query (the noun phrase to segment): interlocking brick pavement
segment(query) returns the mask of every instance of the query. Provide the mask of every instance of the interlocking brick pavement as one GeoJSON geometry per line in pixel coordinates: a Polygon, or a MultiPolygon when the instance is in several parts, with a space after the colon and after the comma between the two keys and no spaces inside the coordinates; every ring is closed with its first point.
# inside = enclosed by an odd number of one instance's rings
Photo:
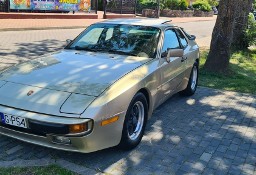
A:
{"type": "Polygon", "coordinates": [[[0,45],[0,71],[10,66],[29,59],[33,59],[44,54],[50,53],[58,50],[64,47],[66,43],[66,39],[74,39],[79,33],[83,31],[83,27],[79,29],[68,29],[42,30],[20,31],[12,31],[0,32],[0,36],[1,40],[0,45]]]}
{"type": "Polygon", "coordinates": [[[0,167],[25,166],[43,166],[51,164],[56,164],[80,174],[110,174],[110,175],[123,174],[184,174],[256,174],[256,150],[256,97],[252,95],[211,89],[200,87],[194,96],[186,98],[176,95],[163,104],[154,112],[153,117],[149,120],[146,128],[146,132],[141,144],[135,149],[131,151],[123,151],[112,148],[93,153],[85,154],[68,152],[51,149],[26,143],[10,138],[4,136],[0,136],[0,167]]]}

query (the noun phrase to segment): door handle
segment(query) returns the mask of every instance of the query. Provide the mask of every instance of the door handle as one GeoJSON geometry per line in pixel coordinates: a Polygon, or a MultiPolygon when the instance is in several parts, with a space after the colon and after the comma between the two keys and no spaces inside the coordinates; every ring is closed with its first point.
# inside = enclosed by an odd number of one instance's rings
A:
{"type": "Polygon", "coordinates": [[[182,57],[181,62],[185,62],[183,61],[187,60],[187,57],[182,57]]]}

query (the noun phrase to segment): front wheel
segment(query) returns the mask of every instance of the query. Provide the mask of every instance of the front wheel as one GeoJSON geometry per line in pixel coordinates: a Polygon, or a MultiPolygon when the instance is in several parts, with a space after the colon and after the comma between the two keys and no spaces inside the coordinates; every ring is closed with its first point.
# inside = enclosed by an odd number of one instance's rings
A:
{"type": "Polygon", "coordinates": [[[185,90],[181,91],[180,93],[181,95],[190,96],[194,94],[197,88],[198,82],[198,63],[196,63],[198,62],[194,63],[193,68],[192,68],[188,84],[185,90]]]}
{"type": "Polygon", "coordinates": [[[139,92],[133,98],[128,108],[125,118],[123,127],[122,136],[119,146],[121,149],[128,150],[135,148],[140,142],[143,136],[148,115],[148,105],[147,100],[144,94],[139,92]]]}

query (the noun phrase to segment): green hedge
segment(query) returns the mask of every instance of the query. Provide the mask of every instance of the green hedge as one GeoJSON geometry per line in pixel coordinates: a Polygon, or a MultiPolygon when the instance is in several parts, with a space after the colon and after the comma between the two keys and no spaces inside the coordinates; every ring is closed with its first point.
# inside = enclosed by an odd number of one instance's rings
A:
{"type": "Polygon", "coordinates": [[[218,6],[219,5],[219,1],[215,0],[208,0],[208,3],[212,6],[218,6]]]}
{"type": "MultiPolygon", "coordinates": [[[[161,0],[160,3],[160,8],[162,9],[181,10],[187,10],[188,8],[188,4],[187,0],[161,0]]],[[[217,5],[215,1],[217,0],[196,0],[192,5],[195,10],[199,10],[208,12],[212,10],[210,3],[213,4],[217,5]]],[[[156,1],[146,0],[139,0],[137,4],[137,12],[140,13],[141,13],[142,9],[157,9],[157,7],[158,5],[156,1]]]]}
{"type": "Polygon", "coordinates": [[[188,8],[188,4],[186,0],[163,0],[161,5],[162,9],[166,9],[177,10],[186,10],[188,8]]]}
{"type": "Polygon", "coordinates": [[[143,1],[139,1],[137,4],[137,5],[136,9],[137,13],[142,13],[142,10],[145,9],[152,9],[156,10],[158,5],[156,2],[143,1]]]}
{"type": "Polygon", "coordinates": [[[251,46],[256,45],[256,21],[253,14],[251,13],[249,14],[248,25],[248,29],[246,31],[246,38],[248,42],[249,46],[251,46]]]}
{"type": "Polygon", "coordinates": [[[179,5],[180,10],[187,10],[188,6],[188,2],[185,0],[180,0],[179,5]]]}
{"type": "Polygon", "coordinates": [[[195,1],[192,5],[195,10],[199,10],[208,12],[212,10],[211,6],[210,5],[207,0],[199,0],[195,1]]]}
{"type": "MultiPolygon", "coordinates": [[[[186,0],[161,0],[160,3],[160,9],[164,9],[179,10],[186,10],[188,8],[188,4],[186,0]]],[[[138,0],[137,7],[137,12],[141,13],[142,9],[157,9],[157,7],[158,5],[156,1],[154,2],[146,0],[140,0],[139,2],[138,0]]]]}

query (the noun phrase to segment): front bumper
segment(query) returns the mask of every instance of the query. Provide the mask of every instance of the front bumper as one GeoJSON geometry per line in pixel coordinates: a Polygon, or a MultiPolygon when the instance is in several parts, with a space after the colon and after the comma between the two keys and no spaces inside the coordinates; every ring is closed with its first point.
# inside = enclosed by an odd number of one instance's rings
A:
{"type": "MultiPolygon", "coordinates": [[[[100,126],[101,120],[95,120],[93,126],[92,131],[86,135],[82,135],[76,136],[47,134],[43,135],[39,135],[32,132],[21,131],[14,127],[9,128],[4,125],[0,125],[0,134],[33,144],[61,150],[87,153],[92,152],[110,147],[115,146],[120,142],[121,138],[123,122],[124,117],[125,113],[122,113],[118,115],[120,119],[118,121],[105,126],[100,126]],[[63,136],[70,140],[70,144],[60,144],[53,141],[55,136],[63,136]]],[[[63,117],[53,116],[34,113],[11,108],[7,108],[0,105],[0,111],[5,113],[10,113],[14,115],[25,117],[28,121],[29,119],[36,120],[40,122],[56,123],[61,124],[77,124],[86,122],[92,120],[90,119],[73,118],[67,117],[68,118],[63,117]]]]}
{"type": "MultiPolygon", "coordinates": [[[[76,144],[75,145],[73,140],[71,137],[71,143],[73,144],[67,145],[54,144],[52,141],[52,136],[42,136],[25,133],[0,126],[0,134],[17,139],[23,141],[34,144],[51,148],[63,150],[69,151],[82,152],[80,148],[76,144]]],[[[87,149],[85,148],[87,147],[83,146],[84,149],[87,149]]]]}

